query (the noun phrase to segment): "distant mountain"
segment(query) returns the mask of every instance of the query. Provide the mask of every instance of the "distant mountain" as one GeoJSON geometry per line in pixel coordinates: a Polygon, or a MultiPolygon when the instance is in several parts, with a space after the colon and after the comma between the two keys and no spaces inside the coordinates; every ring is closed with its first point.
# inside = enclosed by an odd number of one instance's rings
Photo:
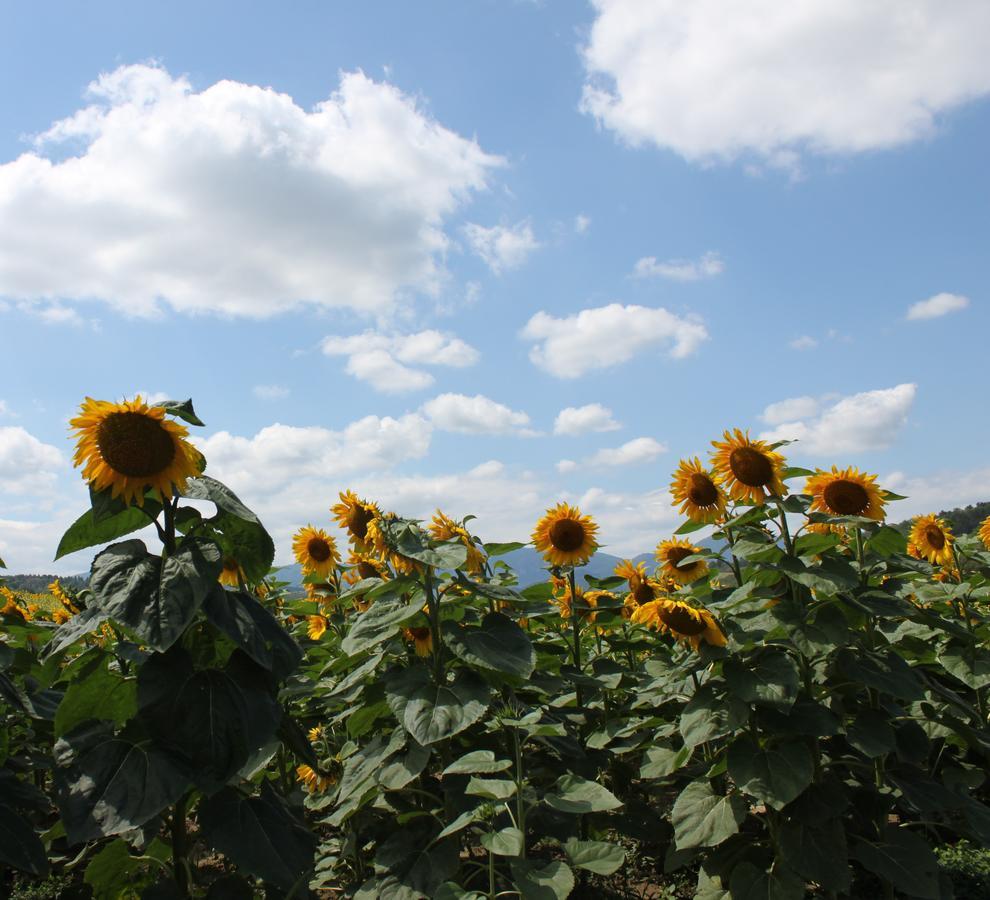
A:
{"type": "Polygon", "coordinates": [[[10,574],[0,571],[0,579],[9,589],[29,593],[47,593],[49,584],[58,579],[63,586],[76,590],[80,590],[87,586],[88,576],[81,575],[61,576],[41,574],[10,574]]]}

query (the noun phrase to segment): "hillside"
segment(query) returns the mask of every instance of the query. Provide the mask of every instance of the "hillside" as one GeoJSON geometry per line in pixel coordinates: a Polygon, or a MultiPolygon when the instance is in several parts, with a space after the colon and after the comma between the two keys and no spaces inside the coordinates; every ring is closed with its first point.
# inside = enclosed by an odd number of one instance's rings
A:
{"type": "MultiPolygon", "coordinates": [[[[936,515],[948,522],[954,534],[958,536],[975,532],[979,526],[990,514],[990,501],[985,501],[963,507],[940,511],[936,515]]],[[[893,527],[906,534],[911,529],[911,519],[893,525],[893,527]]]]}

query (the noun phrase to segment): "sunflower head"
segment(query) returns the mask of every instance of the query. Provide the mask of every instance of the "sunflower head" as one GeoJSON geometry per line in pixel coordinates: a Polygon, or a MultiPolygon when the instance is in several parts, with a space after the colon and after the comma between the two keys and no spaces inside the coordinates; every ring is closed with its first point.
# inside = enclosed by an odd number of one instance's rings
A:
{"type": "Polygon", "coordinates": [[[404,635],[408,641],[412,642],[417,656],[424,658],[429,656],[432,652],[433,646],[432,633],[429,627],[421,626],[409,627],[404,629],[404,635]]]}
{"type": "Polygon", "coordinates": [[[681,601],[666,599],[659,599],[641,606],[633,613],[632,621],[668,634],[697,650],[703,642],[715,646],[725,646],[727,642],[714,617],[707,610],[693,607],[681,601]]]}
{"type": "Polygon", "coordinates": [[[317,772],[308,765],[302,764],[296,768],[297,780],[302,783],[310,794],[323,793],[336,783],[337,779],[331,776],[321,774],[317,772]]]}
{"type": "Polygon", "coordinates": [[[750,439],[748,433],[736,428],[732,432],[725,430],[723,442],[713,441],[714,450],[711,457],[716,479],[734,501],[762,505],[768,496],[784,496],[787,490],[783,482],[784,457],[775,451],[764,441],[750,439]]]}
{"type": "Polygon", "coordinates": [[[917,552],[931,563],[945,566],[953,564],[953,545],[954,539],[949,525],[934,514],[919,516],[912,520],[912,526],[909,538],[909,548],[912,544],[917,552]]]}
{"type": "Polygon", "coordinates": [[[877,476],[863,473],[853,466],[842,470],[832,465],[831,471],[818,470],[807,479],[805,493],[812,496],[810,510],[834,516],[859,516],[879,521],[884,518],[884,498],[875,483],[877,476]]]}
{"type": "Polygon", "coordinates": [[[353,585],[365,579],[378,578],[382,580],[388,580],[391,576],[387,564],[371,554],[361,553],[352,551],[348,559],[348,568],[344,573],[343,578],[348,584],[353,585]]]}
{"type": "Polygon", "coordinates": [[[990,551],[990,516],[989,516],[981,522],[978,531],[978,535],[986,548],[990,551]]]}
{"type": "Polygon", "coordinates": [[[324,734],[324,730],[323,726],[315,726],[310,728],[307,735],[310,742],[315,743],[322,738],[324,734]]]}
{"type": "Polygon", "coordinates": [[[358,548],[367,548],[367,531],[369,523],[381,513],[376,505],[358,497],[354,492],[347,490],[339,494],[340,502],[331,507],[331,512],[339,526],[347,532],[349,541],[358,548]]]}
{"type": "Polygon", "coordinates": [[[479,549],[464,525],[457,522],[445,515],[441,510],[437,509],[429,527],[429,531],[434,540],[443,541],[457,540],[467,548],[467,556],[464,569],[471,574],[477,574],[481,572],[485,561],[485,556],[479,549]]]}
{"type": "Polygon", "coordinates": [[[670,489],[674,505],[681,504],[680,513],[686,516],[690,521],[709,524],[724,516],[726,504],[725,492],[714,476],[702,466],[700,459],[696,457],[692,459],[682,459],[674,474],[670,489]]]}
{"type": "Polygon", "coordinates": [[[397,514],[390,512],[384,515],[378,515],[368,523],[366,534],[371,552],[383,562],[387,562],[396,573],[407,575],[422,569],[422,564],[415,560],[406,557],[392,550],[386,538],[386,525],[398,518],[397,514]]]}
{"type": "Polygon", "coordinates": [[[307,634],[310,639],[314,641],[318,641],[326,631],[329,623],[328,619],[324,616],[320,614],[307,616],[307,634]]]}
{"type": "Polygon", "coordinates": [[[680,562],[688,557],[703,552],[701,548],[684,539],[672,538],[658,544],[656,551],[656,559],[662,565],[661,574],[679,585],[691,583],[705,575],[708,571],[707,561],[702,560],[686,563],[680,562]]]}
{"type": "Polygon", "coordinates": [[[561,585],[562,591],[554,599],[554,603],[557,605],[561,619],[569,619],[575,611],[582,622],[594,622],[598,613],[594,611],[597,604],[598,598],[603,592],[599,591],[591,592],[586,592],[580,586],[576,587],[576,601],[571,592],[569,582],[556,579],[555,584],[561,585]]]}
{"type": "Polygon", "coordinates": [[[532,536],[535,547],[543,555],[545,560],[554,566],[580,566],[586,563],[597,548],[595,537],[598,527],[590,516],[582,515],[578,507],[572,507],[566,503],[560,503],[548,510],[538,522],[532,536]]]}
{"type": "Polygon", "coordinates": [[[76,467],[82,467],[83,478],[97,491],[110,490],[112,497],[121,499],[125,504],[142,506],[146,490],[152,488],[164,499],[172,497],[174,491],[185,491],[187,478],[199,475],[203,467],[201,454],[187,441],[188,431],[184,426],[166,417],[164,407],[148,406],[139,394],[134,400],[115,403],[86,398],[77,416],[70,420],[70,429],[76,433],[77,442],[73,462],[76,467]]]}
{"type": "Polygon", "coordinates": [[[218,577],[219,583],[237,588],[244,577],[244,571],[233,556],[225,556],[223,562],[222,568],[218,577]]]}
{"type": "Polygon", "coordinates": [[[334,539],[321,529],[316,529],[311,524],[296,532],[293,539],[293,551],[297,561],[301,564],[304,574],[315,574],[328,580],[331,573],[340,562],[340,558],[334,539]]]}

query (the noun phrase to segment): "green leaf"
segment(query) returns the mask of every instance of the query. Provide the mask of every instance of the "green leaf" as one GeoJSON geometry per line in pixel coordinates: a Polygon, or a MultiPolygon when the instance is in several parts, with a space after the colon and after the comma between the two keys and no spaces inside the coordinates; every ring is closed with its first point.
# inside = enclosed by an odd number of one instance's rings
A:
{"type": "Polygon", "coordinates": [[[782,710],[790,709],[796,699],[800,681],[800,674],[794,660],[786,652],[769,650],[759,654],[753,664],[749,665],[737,658],[730,658],[723,664],[723,673],[732,694],[741,701],[773,707],[782,710]]]}
{"type": "Polygon", "coordinates": [[[806,893],[804,881],[784,866],[774,863],[769,870],[763,870],[748,861],[744,861],[733,868],[729,882],[731,900],[804,900],[806,893]]]}
{"type": "Polygon", "coordinates": [[[847,729],[847,739],[852,746],[870,758],[878,757],[893,751],[896,745],[894,732],[890,724],[890,716],[881,711],[867,708],[859,711],[855,719],[847,729]]]}
{"type": "Polygon", "coordinates": [[[444,641],[457,657],[470,664],[486,669],[498,671],[523,679],[529,678],[535,666],[535,651],[527,633],[510,619],[499,613],[488,613],[479,627],[461,626],[451,623],[444,629],[444,641]]]}
{"type": "Polygon", "coordinates": [[[780,826],[778,843],[782,860],[792,869],[807,879],[821,884],[825,889],[845,894],[849,889],[851,881],[844,828],[841,819],[834,818],[829,820],[820,827],[814,827],[791,820],[785,820],[780,826]]]}
{"type": "Polygon", "coordinates": [[[168,413],[177,417],[195,426],[203,427],[204,423],[199,419],[194,410],[191,398],[183,401],[167,400],[153,405],[165,409],[168,413]]]}
{"type": "Polygon", "coordinates": [[[445,840],[435,842],[435,822],[422,818],[417,818],[389,835],[378,847],[375,857],[375,869],[379,876],[372,892],[358,891],[354,900],[411,900],[422,897],[432,897],[440,884],[456,873],[458,865],[458,846],[455,841],[445,840]]]}
{"type": "Polygon", "coordinates": [[[674,535],[684,535],[692,533],[707,527],[706,523],[702,522],[695,522],[688,520],[679,527],[674,533],[674,535]]]}
{"type": "Polygon", "coordinates": [[[837,654],[836,665],[845,677],[852,682],[871,687],[902,700],[918,700],[923,697],[924,691],[921,680],[917,674],[901,657],[891,650],[886,653],[855,651],[845,648],[837,654]]]}
{"type": "Polygon", "coordinates": [[[257,515],[244,505],[234,493],[225,485],[209,476],[202,475],[198,477],[187,479],[187,486],[184,496],[189,498],[213,502],[218,509],[245,521],[260,524],[257,515]]]}
{"type": "Polygon", "coordinates": [[[502,829],[497,832],[489,832],[482,835],[479,842],[492,854],[510,857],[516,857],[521,855],[524,844],[524,836],[518,828],[510,826],[502,829]]]}
{"type": "Polygon", "coordinates": [[[617,871],[623,864],[625,860],[625,851],[619,846],[607,842],[580,840],[572,838],[562,845],[572,866],[584,869],[600,875],[610,875],[617,871]]]}
{"type": "Polygon", "coordinates": [[[112,545],[97,555],[93,562],[90,582],[94,603],[111,618],[128,627],[153,649],[163,651],[171,646],[191,622],[207,594],[216,582],[222,566],[220,548],[213,542],[193,538],[185,540],[176,552],[164,560],[148,553],[142,541],[132,540],[112,545]]]}
{"type": "Polygon", "coordinates": [[[840,543],[839,535],[833,534],[809,533],[797,538],[794,543],[794,551],[796,556],[811,556],[820,554],[840,543]]]}
{"type": "Polygon", "coordinates": [[[732,732],[743,726],[749,717],[750,709],[741,699],[719,696],[710,684],[704,684],[683,708],[679,722],[679,732],[686,747],[693,748],[705,742],[732,732]]]}
{"type": "Polygon", "coordinates": [[[128,845],[123,839],[117,839],[107,845],[91,859],[85,870],[84,882],[93,889],[93,900],[118,900],[123,896],[128,896],[129,888],[133,889],[133,875],[144,867],[141,861],[131,856],[128,845]]]}
{"type": "Polygon", "coordinates": [[[483,716],[491,699],[491,690],[481,678],[469,669],[460,670],[453,682],[438,686],[430,682],[421,668],[395,670],[386,677],[386,694],[390,706],[402,725],[420,744],[428,745],[463,731],[483,716]]]}
{"type": "Polygon", "coordinates": [[[700,780],[689,783],[675,801],[671,815],[671,822],[674,828],[676,847],[680,850],[696,847],[711,847],[716,846],[737,832],[746,814],[746,805],[738,795],[722,796],[716,795],[708,781],[700,780]]]}
{"type": "Polygon", "coordinates": [[[514,781],[507,779],[493,779],[472,777],[464,790],[465,794],[473,796],[478,796],[490,801],[504,801],[516,794],[516,785],[514,781]]]}
{"type": "Polygon", "coordinates": [[[416,597],[410,602],[403,603],[398,599],[378,598],[370,608],[359,614],[354,624],[341,643],[341,650],[350,657],[375,646],[395,635],[402,625],[421,612],[423,605],[422,598],[416,597]]]}
{"type": "Polygon", "coordinates": [[[565,863],[556,861],[545,864],[527,860],[514,860],[509,864],[515,889],[519,892],[520,900],[565,900],[573,892],[575,881],[572,871],[565,863]]]}
{"type": "Polygon", "coordinates": [[[883,526],[866,541],[866,549],[883,557],[907,554],[907,537],[901,531],[889,526],[883,526]]]}
{"type": "Polygon", "coordinates": [[[566,813],[579,814],[614,810],[622,806],[622,802],[606,788],[594,781],[588,780],[572,773],[560,777],[544,797],[544,802],[553,809],[566,813]]]}
{"type": "Polygon", "coordinates": [[[676,750],[667,747],[657,746],[651,746],[644,752],[644,759],[640,771],[640,777],[646,779],[662,778],[682,768],[690,759],[693,753],[693,747],[684,746],[676,750]]]}
{"type": "Polygon", "coordinates": [[[888,826],[884,834],[885,842],[876,844],[863,840],[857,841],[852,854],[865,868],[892,883],[895,888],[912,897],[924,898],[924,900],[940,900],[937,859],[929,843],[919,834],[902,827],[888,826]]]}
{"type": "Polygon", "coordinates": [[[122,726],[137,712],[137,682],[132,678],[125,678],[109,671],[105,663],[68,687],[56,712],[54,724],[55,736],[59,737],[87,719],[114,721],[115,725],[122,726]]]}
{"type": "Polygon", "coordinates": [[[0,865],[5,865],[39,877],[47,876],[49,868],[45,847],[27,820],[20,814],[4,803],[0,803],[0,865]]]}
{"type": "Polygon", "coordinates": [[[488,750],[480,750],[467,753],[446,767],[442,772],[443,776],[458,774],[491,774],[509,769],[513,764],[507,760],[496,760],[494,752],[488,750]]]}
{"type": "Polygon", "coordinates": [[[431,753],[430,749],[423,747],[411,739],[410,744],[405,753],[394,757],[391,761],[384,765],[379,772],[377,778],[379,785],[386,790],[399,790],[403,788],[422,773],[430,759],[431,753]]]}
{"type": "Polygon", "coordinates": [[[108,543],[118,538],[151,525],[151,518],[157,517],[161,510],[161,503],[152,499],[144,499],[144,512],[137,506],[124,507],[113,515],[98,517],[96,511],[92,508],[81,515],[64,533],[58,546],[54,559],[57,560],[70,553],[90,547],[108,543]]]}
{"type": "Polygon", "coordinates": [[[505,555],[527,546],[526,544],[519,542],[506,542],[502,543],[487,543],[483,544],[484,550],[489,557],[495,557],[505,555]]]}
{"type": "Polygon", "coordinates": [[[259,797],[249,797],[232,788],[226,788],[202,802],[199,811],[200,827],[206,840],[244,872],[252,874],[288,892],[311,869],[316,846],[316,838],[303,822],[289,809],[267,781],[263,781],[259,797]]]}
{"type": "Polygon", "coordinates": [[[412,520],[386,518],[381,520],[381,531],[389,548],[403,556],[437,568],[453,570],[464,566],[467,556],[467,548],[459,542],[445,542],[431,546],[430,537],[412,520]]]}
{"type": "Polygon", "coordinates": [[[990,653],[981,647],[968,648],[954,642],[943,649],[938,658],[945,669],[952,675],[974,690],[982,689],[990,683],[990,653]]]}
{"type": "Polygon", "coordinates": [[[744,736],[736,739],[729,747],[727,757],[729,775],[740,789],[769,806],[779,810],[796,798],[811,784],[814,774],[814,762],[810,751],[805,744],[796,741],[777,743],[761,748],[752,738],[744,736]]]}
{"type": "Polygon", "coordinates": [[[54,775],[59,808],[70,845],[122,833],[141,826],[175,802],[187,789],[190,780],[165,752],[147,742],[136,742],[124,734],[117,736],[103,723],[83,724],[58,740],[54,749],[56,767],[54,775]]]}
{"type": "Polygon", "coordinates": [[[819,564],[809,567],[796,558],[785,556],[775,567],[785,573],[791,580],[810,588],[823,595],[832,595],[844,590],[851,590],[859,585],[859,574],[847,563],[832,556],[825,556],[819,564]]]}
{"type": "Polygon", "coordinates": [[[244,577],[247,582],[258,582],[268,574],[274,558],[275,549],[272,539],[260,522],[245,519],[221,509],[215,516],[204,521],[203,525],[211,536],[221,545],[225,556],[230,556],[239,564],[244,573],[244,577]]]}
{"type": "Polygon", "coordinates": [[[99,628],[107,619],[107,614],[96,607],[89,607],[73,617],[55,630],[51,638],[41,651],[40,658],[43,663],[56,654],[70,647],[82,637],[91,633],[99,628]]]}

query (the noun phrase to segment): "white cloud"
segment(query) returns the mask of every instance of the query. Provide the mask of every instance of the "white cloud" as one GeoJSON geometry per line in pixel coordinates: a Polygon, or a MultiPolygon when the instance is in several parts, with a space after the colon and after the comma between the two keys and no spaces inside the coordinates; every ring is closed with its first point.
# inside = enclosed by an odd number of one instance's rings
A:
{"type": "Polygon", "coordinates": [[[627,361],[640,352],[657,345],[665,346],[669,355],[675,358],[683,358],[693,353],[708,336],[705,326],[693,318],[680,317],[663,309],[613,303],[603,307],[587,309],[565,318],[557,318],[543,311],[536,313],[521,331],[522,338],[538,342],[530,351],[530,361],[559,378],[574,378],[594,369],[606,368],[627,361]]]}
{"type": "Polygon", "coordinates": [[[321,344],[325,355],[348,357],[346,371],[354,377],[368,382],[377,390],[388,393],[403,393],[422,389],[432,384],[434,380],[431,374],[413,366],[429,365],[461,368],[475,364],[480,357],[477,350],[459,338],[433,329],[405,335],[388,335],[371,331],[351,336],[327,336],[321,344]]]}
{"type": "Polygon", "coordinates": [[[808,335],[803,335],[790,341],[789,345],[792,349],[799,350],[806,350],[815,348],[818,344],[818,340],[808,335]]]}
{"type": "Polygon", "coordinates": [[[913,475],[898,471],[884,475],[877,481],[882,488],[904,495],[907,499],[895,503],[889,508],[888,519],[898,520],[990,500],[990,466],[970,471],[946,471],[930,473],[924,476],[913,475]]]}
{"type": "Polygon", "coordinates": [[[660,277],[681,282],[695,281],[716,276],[724,271],[724,262],[718,253],[709,251],[696,260],[674,259],[660,262],[653,256],[645,257],[638,260],[634,268],[634,276],[638,278],[660,277]]]}
{"type": "Polygon", "coordinates": [[[574,222],[574,229],[576,233],[581,234],[587,233],[591,225],[592,220],[590,216],[582,213],[576,216],[574,222]]]}
{"type": "Polygon", "coordinates": [[[0,295],[23,301],[100,299],[132,315],[152,315],[163,308],[263,318],[306,304],[386,314],[414,292],[436,293],[447,277],[442,257],[449,244],[443,223],[478,190],[501,160],[426,116],[414,100],[391,85],[375,82],[359,72],[342,74],[339,89],[308,112],[274,89],[223,80],[201,91],[157,66],[131,65],[102,76],[88,88],[91,104],[57,123],[36,140],[36,149],[0,166],[0,295]]]}
{"type": "Polygon", "coordinates": [[[521,266],[526,260],[540,245],[533,233],[530,223],[524,220],[513,226],[498,226],[486,227],[471,222],[464,226],[464,231],[473,252],[481,258],[495,274],[521,266]]]}
{"type": "Polygon", "coordinates": [[[11,413],[9,408],[7,404],[4,400],[0,399],[0,416],[10,415],[11,413]]]}
{"type": "MultiPolygon", "coordinates": [[[[779,421],[775,428],[760,435],[765,440],[799,440],[794,453],[821,456],[885,449],[891,445],[906,422],[916,394],[916,384],[906,383],[892,388],[863,392],[842,398],[794,421],[780,422],[779,404],[772,404],[763,412],[763,419],[779,421]]],[[[811,398],[797,398],[783,403],[802,403],[811,398]]]]}
{"type": "Polygon", "coordinates": [[[767,406],[761,415],[761,419],[770,425],[777,425],[791,421],[812,417],[817,413],[820,407],[820,401],[814,397],[806,396],[801,396],[776,402],[767,406]]]}
{"type": "Polygon", "coordinates": [[[590,514],[600,526],[599,536],[601,545],[606,552],[624,556],[632,555],[653,550],[660,539],[669,536],[681,522],[671,502],[671,497],[667,490],[661,489],[648,492],[610,492],[598,487],[592,487],[575,499],[582,512],[590,514]]]}
{"type": "Polygon", "coordinates": [[[554,434],[574,436],[592,432],[602,432],[618,430],[621,426],[614,418],[611,410],[598,403],[593,403],[578,407],[568,407],[561,410],[556,417],[554,424],[554,434]]]}
{"type": "Polygon", "coordinates": [[[39,440],[19,425],[0,427],[0,492],[12,495],[49,494],[53,491],[58,473],[64,466],[63,456],[58,449],[39,440]]]}
{"type": "Polygon", "coordinates": [[[907,320],[925,320],[940,317],[950,313],[963,310],[969,305],[969,299],[964,296],[942,292],[922,301],[918,301],[910,306],[907,313],[907,320]]]}
{"type": "Polygon", "coordinates": [[[984,38],[990,30],[990,5],[983,0],[959,0],[948,5],[940,0],[834,0],[830,2],[757,0],[727,4],[720,0],[653,0],[593,0],[598,12],[583,56],[588,75],[581,108],[632,145],[652,143],[696,162],[726,161],[752,154],[775,165],[795,167],[802,152],[844,154],[890,147],[933,134],[940,114],[990,92],[990,59],[984,38]]]}
{"type": "Polygon", "coordinates": [[[576,461],[568,459],[562,459],[556,463],[556,468],[559,473],[564,474],[577,470],[580,467],[576,461]]]}
{"type": "Polygon", "coordinates": [[[606,466],[613,467],[640,464],[652,461],[667,450],[666,446],[652,438],[646,437],[639,437],[631,440],[616,448],[605,448],[598,451],[587,460],[587,464],[594,466],[606,466]]]}
{"type": "Polygon", "coordinates": [[[482,395],[469,396],[455,393],[443,393],[423,404],[422,410],[436,428],[446,431],[469,434],[520,434],[528,436],[533,433],[528,427],[531,418],[525,413],[515,410],[482,395]]]}
{"type": "Polygon", "coordinates": [[[287,398],[290,394],[290,390],[286,387],[279,385],[255,385],[252,390],[255,397],[262,400],[277,400],[287,398]]]}

